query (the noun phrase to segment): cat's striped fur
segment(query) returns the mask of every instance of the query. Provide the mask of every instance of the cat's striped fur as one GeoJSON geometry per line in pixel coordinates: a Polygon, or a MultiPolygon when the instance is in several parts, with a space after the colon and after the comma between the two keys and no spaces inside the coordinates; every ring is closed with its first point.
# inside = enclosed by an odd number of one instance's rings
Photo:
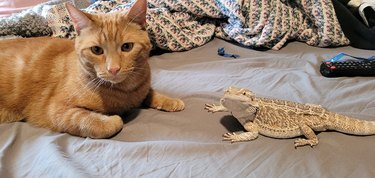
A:
{"type": "Polygon", "coordinates": [[[151,45],[147,33],[144,29],[147,4],[147,0],[138,0],[127,13],[122,12],[109,14],[94,15],[84,13],[70,5],[66,6],[75,25],[78,35],[75,41],[46,37],[23,39],[4,40],[0,42],[0,123],[6,123],[24,120],[35,126],[47,128],[59,132],[65,132],[82,137],[101,138],[111,137],[123,128],[123,122],[119,115],[142,104],[165,111],[178,111],[184,109],[184,104],[181,100],[167,97],[152,90],[150,82],[150,69],[147,61],[151,45]]]}

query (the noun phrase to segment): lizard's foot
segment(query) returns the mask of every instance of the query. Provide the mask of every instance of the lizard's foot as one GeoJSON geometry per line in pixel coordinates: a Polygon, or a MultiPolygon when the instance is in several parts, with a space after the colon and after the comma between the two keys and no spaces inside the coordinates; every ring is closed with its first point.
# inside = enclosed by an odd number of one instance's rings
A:
{"type": "Polygon", "coordinates": [[[233,132],[234,133],[225,133],[223,136],[223,141],[231,141],[231,143],[245,141],[255,140],[253,139],[257,138],[257,133],[250,132],[246,132],[238,134],[237,134],[233,132]]]}
{"type": "Polygon", "coordinates": [[[312,147],[318,144],[318,140],[312,140],[302,139],[299,139],[295,140],[294,144],[295,148],[299,147],[300,146],[310,145],[312,147]]]}
{"type": "Polygon", "coordinates": [[[209,104],[205,104],[205,108],[203,108],[209,112],[215,113],[216,112],[225,111],[226,109],[225,107],[221,105],[209,104]]]}
{"type": "Polygon", "coordinates": [[[234,133],[227,133],[223,134],[223,141],[231,141],[231,143],[238,142],[242,141],[240,136],[233,132],[234,133]]]}

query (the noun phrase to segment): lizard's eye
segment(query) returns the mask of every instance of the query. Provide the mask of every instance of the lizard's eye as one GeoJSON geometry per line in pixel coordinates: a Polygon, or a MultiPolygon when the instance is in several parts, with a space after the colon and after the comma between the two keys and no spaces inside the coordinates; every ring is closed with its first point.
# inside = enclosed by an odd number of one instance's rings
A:
{"type": "Polygon", "coordinates": [[[246,95],[246,92],[241,93],[244,95],[246,95]]]}

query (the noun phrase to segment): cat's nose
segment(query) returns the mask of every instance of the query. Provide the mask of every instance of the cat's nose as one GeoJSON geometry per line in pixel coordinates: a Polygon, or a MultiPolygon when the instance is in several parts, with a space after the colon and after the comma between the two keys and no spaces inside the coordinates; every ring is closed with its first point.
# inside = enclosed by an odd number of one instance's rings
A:
{"type": "Polygon", "coordinates": [[[108,71],[110,73],[113,75],[117,75],[117,74],[120,70],[122,68],[118,67],[111,67],[113,68],[109,68],[108,71]]]}

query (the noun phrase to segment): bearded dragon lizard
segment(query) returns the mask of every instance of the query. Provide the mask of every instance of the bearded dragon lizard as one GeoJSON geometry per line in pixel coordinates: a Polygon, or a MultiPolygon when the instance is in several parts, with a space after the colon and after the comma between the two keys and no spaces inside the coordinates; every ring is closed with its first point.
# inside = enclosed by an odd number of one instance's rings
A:
{"type": "Polygon", "coordinates": [[[268,98],[256,97],[254,93],[247,89],[233,87],[229,87],[220,101],[220,105],[210,104],[206,104],[205,109],[209,112],[230,112],[243,126],[246,132],[240,134],[232,133],[227,133],[223,135],[223,140],[234,142],[255,140],[259,134],[274,138],[291,138],[301,136],[307,137],[298,139],[294,143],[295,147],[303,146],[307,145],[314,146],[318,144],[318,138],[314,131],[321,131],[332,130],[348,134],[357,135],[375,135],[375,121],[366,121],[353,118],[329,111],[321,106],[313,104],[304,104],[290,101],[268,98]]]}

